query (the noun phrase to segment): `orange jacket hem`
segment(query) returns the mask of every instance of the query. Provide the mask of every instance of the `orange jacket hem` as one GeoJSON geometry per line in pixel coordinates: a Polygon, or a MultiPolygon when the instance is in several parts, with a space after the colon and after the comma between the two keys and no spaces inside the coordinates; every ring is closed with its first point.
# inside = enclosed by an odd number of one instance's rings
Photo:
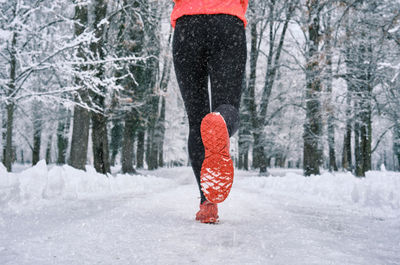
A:
{"type": "Polygon", "coordinates": [[[190,15],[213,14],[226,14],[236,16],[243,21],[245,26],[247,25],[247,21],[245,15],[247,8],[248,4],[248,0],[212,0],[210,3],[210,0],[175,0],[175,5],[171,15],[171,24],[175,29],[176,21],[177,19],[185,15],[190,15]]]}

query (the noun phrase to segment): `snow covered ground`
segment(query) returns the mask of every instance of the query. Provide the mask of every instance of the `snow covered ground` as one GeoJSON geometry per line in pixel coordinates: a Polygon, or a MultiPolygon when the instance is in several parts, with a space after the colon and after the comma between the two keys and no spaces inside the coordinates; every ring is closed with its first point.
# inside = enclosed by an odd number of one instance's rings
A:
{"type": "Polygon", "coordinates": [[[220,223],[216,225],[199,224],[193,220],[198,207],[198,191],[190,168],[163,169],[138,176],[117,175],[106,177],[95,172],[93,168],[88,167],[86,173],[69,167],[48,166],[42,161],[37,166],[9,174],[0,163],[0,264],[153,264],[359,264],[400,264],[400,174],[391,172],[369,172],[366,179],[357,179],[346,173],[331,174],[326,173],[308,178],[301,177],[301,171],[291,170],[271,169],[272,177],[258,177],[255,172],[237,172],[230,197],[220,205],[220,223]]]}

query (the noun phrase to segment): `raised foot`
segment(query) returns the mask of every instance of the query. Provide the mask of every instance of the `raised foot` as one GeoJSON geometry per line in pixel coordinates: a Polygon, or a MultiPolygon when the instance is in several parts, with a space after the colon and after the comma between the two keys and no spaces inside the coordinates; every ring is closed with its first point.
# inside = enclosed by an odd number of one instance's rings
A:
{"type": "Polygon", "coordinates": [[[229,136],[225,121],[219,113],[210,113],[204,117],[201,126],[201,135],[205,150],[205,157],[202,165],[200,178],[202,190],[207,200],[213,203],[221,203],[226,199],[230,192],[233,181],[234,169],[232,160],[229,153],[229,136]]]}

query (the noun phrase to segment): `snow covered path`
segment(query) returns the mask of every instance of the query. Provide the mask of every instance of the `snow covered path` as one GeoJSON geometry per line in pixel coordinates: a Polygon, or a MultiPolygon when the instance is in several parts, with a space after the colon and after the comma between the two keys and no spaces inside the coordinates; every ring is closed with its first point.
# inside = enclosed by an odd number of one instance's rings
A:
{"type": "Polygon", "coordinates": [[[76,199],[60,199],[22,206],[0,211],[0,264],[194,264],[375,264],[400,264],[400,224],[399,215],[385,215],[370,208],[362,208],[353,205],[324,200],[318,201],[319,197],[315,196],[306,197],[280,191],[272,192],[265,192],[252,182],[248,181],[250,173],[240,172],[237,176],[229,199],[220,205],[220,223],[216,225],[201,224],[194,221],[194,215],[198,207],[197,190],[189,167],[179,169],[165,169],[151,173],[166,179],[168,184],[159,192],[147,191],[133,194],[129,193],[105,195],[98,194],[76,199]]]}

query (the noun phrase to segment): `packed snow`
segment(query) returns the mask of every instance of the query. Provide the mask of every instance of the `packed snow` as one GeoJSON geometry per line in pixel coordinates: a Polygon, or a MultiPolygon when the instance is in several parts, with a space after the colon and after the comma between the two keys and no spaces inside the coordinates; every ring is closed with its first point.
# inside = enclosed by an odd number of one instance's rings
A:
{"type": "Polygon", "coordinates": [[[0,163],[0,264],[225,264],[400,264],[400,174],[384,170],[368,172],[365,179],[354,178],[350,173],[330,173],[304,178],[300,170],[290,169],[270,169],[270,177],[260,177],[256,172],[237,171],[229,199],[219,205],[220,224],[215,225],[202,224],[193,220],[199,204],[197,185],[190,168],[166,168],[155,171],[142,171],[140,175],[123,175],[116,172],[107,176],[97,173],[88,165],[85,172],[66,166],[47,165],[43,160],[33,167],[9,174],[0,163]]]}

